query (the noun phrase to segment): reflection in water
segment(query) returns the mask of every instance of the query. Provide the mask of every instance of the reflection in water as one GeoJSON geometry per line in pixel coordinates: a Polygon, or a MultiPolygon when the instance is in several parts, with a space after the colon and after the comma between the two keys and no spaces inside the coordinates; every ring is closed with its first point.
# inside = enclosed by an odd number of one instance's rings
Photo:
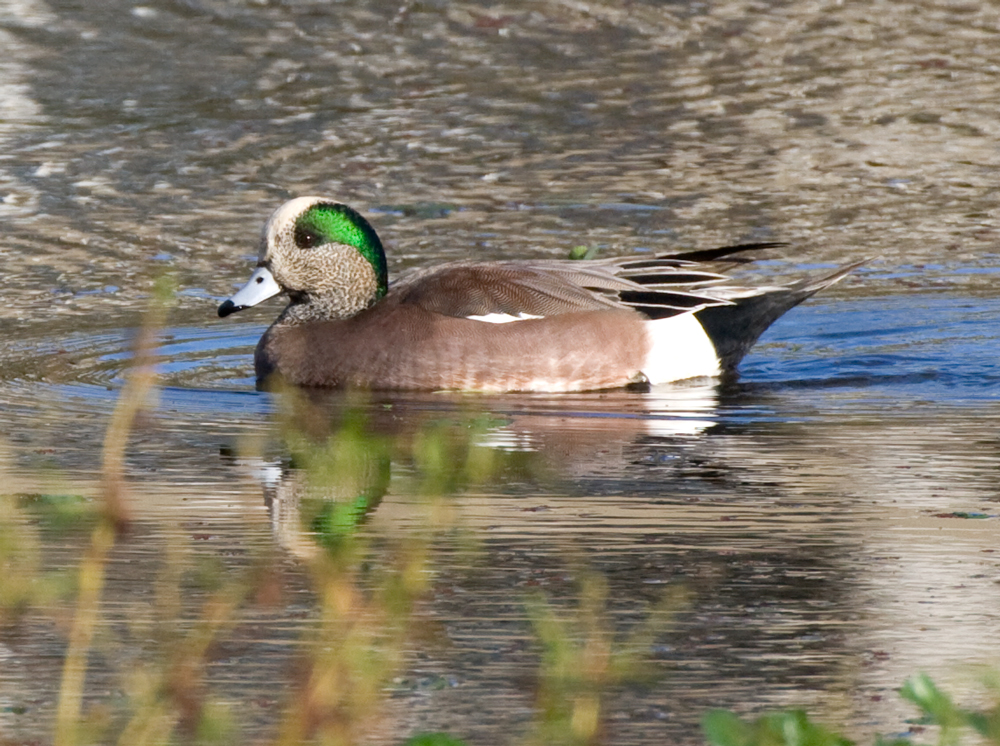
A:
{"type": "MultiPolygon", "coordinates": [[[[632,739],[663,734],[662,718],[675,721],[671,734],[691,734],[692,714],[710,706],[737,705],[752,684],[755,702],[781,706],[823,702],[827,715],[871,721],[903,716],[906,709],[886,695],[919,665],[947,673],[953,660],[979,661],[986,641],[997,639],[1000,608],[985,608],[1000,570],[989,549],[996,507],[972,524],[961,516],[968,506],[995,499],[989,459],[967,453],[965,443],[982,421],[915,432],[909,416],[848,418],[835,425],[790,411],[781,397],[763,395],[738,417],[726,416],[734,401],[722,396],[714,425],[697,436],[647,433],[641,396],[618,392],[602,402],[595,397],[457,397],[452,395],[368,401],[366,427],[394,445],[365,452],[359,467],[338,472],[364,476],[324,486],[303,516],[304,471],[287,469],[265,486],[280,543],[304,557],[323,539],[316,502],[336,500],[352,508],[358,495],[374,496],[360,530],[404,535],[421,527],[421,516],[387,471],[409,473],[412,468],[403,446],[431,425],[471,434],[474,446],[494,451],[495,467],[487,484],[466,484],[455,498],[464,528],[480,538],[482,554],[467,566],[440,563],[433,607],[451,644],[422,660],[422,676],[453,681],[459,699],[476,698],[477,716],[463,727],[488,743],[509,723],[512,669],[527,677],[533,668],[531,653],[518,644],[524,627],[516,596],[536,587],[560,596],[573,593],[565,556],[580,555],[609,578],[612,613],[622,623],[649,608],[665,587],[680,583],[695,593],[676,630],[658,639],[654,655],[672,674],[636,698],[611,704],[632,739]],[[929,602],[947,623],[931,623],[929,602]],[[856,659],[860,668],[842,666],[845,659],[856,659]],[[733,690],[718,682],[740,682],[733,690]]],[[[435,728],[439,709],[464,711],[448,688],[431,695],[418,689],[407,703],[435,728]]],[[[312,405],[316,437],[354,411],[338,396],[324,395],[312,405]]],[[[1000,413],[991,410],[981,414],[995,423],[1000,413]]]]}
{"type": "MultiPolygon", "coordinates": [[[[996,520],[995,454],[967,446],[1000,419],[1000,411],[984,405],[975,419],[959,418],[960,408],[934,424],[906,409],[884,415],[843,401],[839,418],[816,412],[816,397],[798,389],[712,392],[695,387],[687,391],[559,397],[484,397],[449,395],[360,399],[324,393],[279,417],[301,434],[267,446],[259,436],[277,437],[264,416],[249,429],[243,415],[167,405],[137,436],[132,462],[134,534],[123,541],[110,572],[108,631],[123,653],[144,638],[120,637],[115,624],[147,618],[143,589],[160,573],[164,545],[188,567],[209,559],[235,571],[278,547],[282,602],[271,611],[249,607],[207,671],[212,688],[228,697],[268,702],[247,715],[259,727],[274,725],[280,702],[265,693],[289,674],[293,641],[314,623],[302,565],[355,531],[372,542],[424,534],[426,517],[413,497],[430,461],[463,478],[434,483],[460,528],[434,540],[434,582],[425,608],[435,623],[434,643],[412,662],[394,699],[412,727],[448,727],[481,743],[501,743],[512,727],[527,727],[536,665],[522,601],[538,589],[555,600],[574,598],[573,562],[582,562],[607,577],[610,620],[626,630],[675,585],[689,589],[689,603],[649,650],[660,676],[607,702],[622,741],[696,742],[696,719],[708,707],[810,705],[853,722],[897,722],[908,713],[890,692],[919,667],[946,676],[954,660],[977,660],[1000,634],[991,598],[998,572],[990,528],[996,520]],[[220,441],[261,453],[254,461],[219,459],[220,441]],[[696,434],[662,430],[673,419],[708,423],[696,434]],[[246,464],[264,464],[267,479],[246,476],[246,464]]],[[[33,713],[44,713],[57,677],[33,666],[34,655],[58,648],[58,636],[41,615],[29,622],[30,635],[5,638],[8,662],[0,694],[33,713]]],[[[36,479],[22,443],[4,483],[21,494],[52,492],[36,479]]],[[[51,533],[40,539],[43,567],[58,567],[80,547],[51,533]]],[[[95,681],[111,688],[127,656],[96,665],[95,681]]],[[[7,713],[11,732],[31,733],[31,719],[7,713]]],[[[86,472],[72,466],[73,490],[88,490],[86,472]]]]}
{"type": "Polygon", "coordinates": [[[624,451],[655,448],[680,453],[691,444],[692,438],[712,426],[716,386],[705,383],[666,387],[647,397],[624,391],[585,396],[436,394],[384,395],[312,390],[302,399],[291,397],[294,409],[289,419],[296,427],[291,436],[291,468],[257,459],[243,460],[243,465],[261,484],[278,542],[295,557],[311,558],[318,546],[356,528],[374,512],[390,488],[392,455],[437,427],[456,431],[465,449],[494,451],[489,460],[516,462],[521,478],[594,478],[619,473],[624,451]],[[305,537],[310,530],[318,539],[305,537]]]}
{"type": "MultiPolygon", "coordinates": [[[[169,330],[164,336],[164,376],[176,384],[160,391],[158,412],[136,433],[129,456],[135,532],[122,541],[109,573],[106,662],[94,668],[94,693],[112,689],[147,642],[119,631],[157,622],[164,610],[149,603],[147,590],[164,571],[164,553],[192,570],[208,561],[233,573],[261,561],[277,569],[277,606],[246,608],[206,671],[211,690],[233,701],[256,701],[245,722],[266,730],[278,721],[283,703],[271,690],[291,675],[294,651],[314,623],[314,592],[304,566],[349,535],[375,542],[425,535],[427,525],[418,500],[430,432],[443,449],[437,461],[477,477],[436,483],[456,528],[433,542],[434,580],[425,607],[437,631],[409,664],[393,700],[405,712],[399,728],[448,728],[488,745],[529,722],[537,664],[523,599],[540,590],[559,604],[575,599],[574,565],[584,565],[607,578],[609,620],[627,630],[674,587],[689,589],[687,605],[647,651],[659,675],[607,699],[608,716],[622,742],[698,742],[697,720],[706,708],[806,705],[863,733],[910,716],[893,689],[918,669],[955,683],[955,661],[979,661],[1000,636],[994,589],[1000,570],[993,552],[997,409],[991,395],[995,338],[990,301],[971,304],[945,296],[927,299],[919,314],[908,300],[832,301],[803,307],[767,337],[738,382],[568,396],[441,394],[365,397],[320,391],[303,400],[259,394],[245,371],[256,332],[234,341],[211,331],[169,330]],[[947,368],[961,349],[966,365],[947,368]],[[220,444],[241,458],[219,457],[220,444]]],[[[27,341],[3,389],[10,456],[4,481],[8,495],[96,495],[96,451],[126,358],[126,339],[80,334],[33,348],[27,341]],[[47,350],[66,350],[54,362],[47,350]]],[[[28,619],[24,634],[4,637],[4,732],[30,734],[48,718],[58,676],[59,631],[45,611],[28,619]]],[[[44,571],[73,565],[85,540],[45,531],[34,540],[44,571]]],[[[194,586],[183,614],[196,615],[204,594],[194,586]]]]}

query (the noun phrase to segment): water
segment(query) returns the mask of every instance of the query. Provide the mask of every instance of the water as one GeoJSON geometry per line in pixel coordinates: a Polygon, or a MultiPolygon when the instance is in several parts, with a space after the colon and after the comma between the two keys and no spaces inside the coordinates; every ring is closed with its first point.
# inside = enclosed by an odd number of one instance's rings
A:
{"type": "MultiPolygon", "coordinates": [[[[538,656],[523,600],[537,590],[571,607],[581,564],[607,577],[611,622],[624,635],[673,586],[687,587],[691,596],[648,651],[655,675],[645,683],[616,687],[606,696],[607,743],[700,743],[697,720],[708,707],[733,707],[743,714],[802,705],[859,736],[905,731],[912,712],[893,692],[908,675],[925,670],[962,693],[969,689],[968,663],[994,663],[1000,632],[997,553],[997,253],[995,8],[936,4],[697,3],[521,2],[499,6],[469,3],[170,2],[82,4],[25,0],[0,6],[0,258],[0,428],[6,494],[98,494],[102,437],[124,380],[132,340],[159,275],[171,273],[179,292],[160,344],[158,408],[137,429],[128,452],[133,530],[114,551],[88,693],[93,701],[119,701],[126,672],[149,659],[158,624],[189,625],[201,593],[194,589],[175,619],[159,619],[153,595],[167,556],[189,569],[211,561],[234,573],[268,556],[283,589],[278,604],[249,606],[205,668],[209,690],[236,707],[245,732],[264,739],[275,724],[316,611],[294,518],[276,508],[298,481],[279,433],[280,398],[252,390],[251,349],[278,309],[271,304],[219,321],[215,305],[249,275],[261,223],[290,194],[328,193],[363,210],[384,238],[393,273],[454,258],[556,257],[581,244],[608,253],[714,246],[746,239],[788,242],[742,273],[771,281],[873,257],[856,275],[788,314],[765,335],[732,384],[565,396],[379,395],[361,406],[377,431],[403,442],[442,422],[459,428],[469,410],[491,413],[477,438],[504,466],[490,480],[460,488],[452,500],[460,532],[435,544],[435,577],[424,613],[436,623],[430,644],[413,646],[391,698],[388,744],[418,729],[445,729],[478,744],[512,744],[531,720],[538,656]]],[[[69,606],[55,599],[0,638],[0,733],[23,741],[50,736],[69,606]]],[[[364,532],[397,536],[420,530],[422,519],[402,487],[414,468],[401,449],[364,532]]],[[[39,561],[46,570],[74,567],[88,534],[39,532],[39,561]]],[[[346,405],[336,394],[316,406],[335,422],[346,405]]]]}

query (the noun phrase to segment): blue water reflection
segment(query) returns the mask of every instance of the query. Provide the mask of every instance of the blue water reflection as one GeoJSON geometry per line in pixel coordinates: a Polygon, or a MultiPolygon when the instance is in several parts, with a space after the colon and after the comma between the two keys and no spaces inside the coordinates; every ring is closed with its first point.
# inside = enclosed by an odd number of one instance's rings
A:
{"type": "Polygon", "coordinates": [[[996,351],[1000,348],[1000,300],[928,294],[885,296],[871,299],[809,303],[794,310],[769,330],[743,363],[740,383],[749,390],[830,389],[830,404],[866,403],[928,400],[938,405],[971,403],[996,399],[1000,373],[996,351]]]}

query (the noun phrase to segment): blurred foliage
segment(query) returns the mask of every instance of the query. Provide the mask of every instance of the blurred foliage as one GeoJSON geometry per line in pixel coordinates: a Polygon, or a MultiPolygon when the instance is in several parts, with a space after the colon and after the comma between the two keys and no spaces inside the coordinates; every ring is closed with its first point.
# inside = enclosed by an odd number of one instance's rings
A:
{"type": "MultiPolygon", "coordinates": [[[[134,361],[104,439],[101,487],[95,500],[62,490],[0,494],[0,632],[35,615],[58,621],[66,635],[53,741],[58,746],[116,742],[130,746],[182,743],[209,745],[247,742],[240,711],[212,690],[210,673],[213,648],[229,639],[251,608],[279,605],[282,591],[281,566],[290,557],[303,569],[312,596],[295,672],[276,694],[279,716],[273,740],[254,733],[254,742],[293,746],[305,743],[344,746],[370,742],[373,734],[392,741],[396,726],[387,703],[427,624],[420,608],[435,579],[434,547],[447,535],[449,549],[474,546],[463,534],[451,497],[480,485],[548,478],[544,467],[531,452],[486,447],[487,435],[503,422],[477,411],[402,413],[361,393],[326,395],[295,390],[277,392],[282,476],[264,489],[275,547],[236,567],[213,556],[196,556],[168,536],[153,588],[136,615],[122,609],[117,631],[102,598],[114,548],[132,528],[129,494],[141,488],[127,472],[125,454],[137,422],[155,402],[155,339],[171,296],[168,282],[158,292],[138,341],[134,361]],[[121,656],[118,685],[103,698],[88,687],[88,667],[99,653],[107,657],[121,656]],[[377,509],[387,496],[411,511],[404,532],[376,520],[377,509]],[[47,570],[42,547],[55,544],[78,564],[70,569],[47,570]],[[138,652],[116,651],[120,633],[141,641],[138,652]]],[[[607,740],[606,697],[626,685],[653,680],[656,669],[646,665],[648,653],[687,600],[683,589],[671,589],[624,635],[613,622],[606,579],[578,561],[572,572],[577,588],[575,603],[535,594],[525,601],[539,650],[534,719],[520,741],[535,746],[592,746],[607,740]]],[[[704,716],[705,737],[716,746],[843,746],[852,742],[798,711],[770,714],[748,722],[727,711],[713,711],[704,716]]],[[[904,685],[901,695],[921,709],[923,723],[936,728],[940,746],[956,746],[968,733],[1000,746],[1000,672],[984,678],[995,704],[979,711],[960,708],[924,674],[904,685]]],[[[466,746],[462,740],[445,733],[417,733],[402,746],[466,746]]],[[[906,739],[878,742],[882,746],[912,744],[906,739]]]]}
{"type": "Polygon", "coordinates": [[[33,605],[51,603],[72,593],[74,586],[71,574],[58,570],[42,571],[39,533],[47,526],[63,525],[65,517],[62,508],[66,503],[61,497],[49,502],[44,495],[0,495],[0,625],[16,624],[33,605]]]}
{"type": "Polygon", "coordinates": [[[671,591],[627,637],[616,639],[607,608],[608,587],[604,576],[582,569],[577,569],[579,596],[577,607],[568,613],[560,613],[540,596],[529,600],[528,611],[542,651],[538,680],[535,725],[528,742],[538,744],[576,746],[601,743],[603,739],[603,698],[621,684],[639,682],[654,675],[646,665],[648,653],[656,637],[666,631],[675,612],[686,604],[681,590],[671,591]]]}
{"type": "Polygon", "coordinates": [[[40,529],[58,532],[62,535],[71,532],[86,532],[92,530],[96,521],[99,517],[93,500],[79,495],[65,494],[32,493],[16,495],[17,503],[40,529]]]}
{"type": "Polygon", "coordinates": [[[465,742],[461,740],[444,733],[425,733],[418,734],[408,739],[402,746],[466,746],[465,742]]]}
{"type": "Polygon", "coordinates": [[[715,746],[850,746],[853,742],[810,720],[804,711],[796,710],[762,716],[749,723],[744,721],[729,711],[717,710],[707,713],[703,719],[703,730],[708,741],[715,746]]]}
{"type": "MultiPolygon", "coordinates": [[[[442,414],[399,430],[391,407],[380,407],[362,393],[327,395],[290,389],[279,392],[282,443],[290,464],[270,500],[279,542],[307,565],[320,614],[309,640],[296,687],[290,693],[276,743],[352,744],[366,741],[371,730],[384,726],[385,697],[404,665],[414,637],[422,634],[419,602],[429,591],[434,575],[432,547],[441,535],[453,536],[460,529],[450,496],[494,478],[506,468],[504,455],[475,443],[492,422],[476,412],[442,414]],[[405,532],[383,531],[368,522],[388,492],[410,507],[412,525],[405,532]]],[[[444,745],[461,743],[443,734],[423,734],[412,742],[444,745]]]]}
{"type": "MultiPolygon", "coordinates": [[[[918,723],[936,732],[938,746],[957,746],[962,743],[983,742],[1000,746],[1000,670],[986,672],[982,679],[992,698],[992,705],[984,710],[962,709],[925,674],[916,675],[907,680],[900,691],[901,696],[917,706],[921,713],[918,723]],[[976,742],[967,738],[973,733],[980,737],[976,742]]],[[[796,710],[767,714],[747,722],[728,710],[713,710],[703,717],[703,732],[712,746],[852,746],[855,742],[811,720],[805,712],[796,710]]],[[[876,746],[916,746],[919,742],[908,736],[886,739],[881,737],[876,740],[876,746]]]]}
{"type": "Polygon", "coordinates": [[[595,259],[600,250],[599,246],[591,246],[579,245],[573,247],[569,253],[568,258],[572,260],[588,260],[595,259]]]}
{"type": "Polygon", "coordinates": [[[1000,671],[993,670],[985,673],[982,680],[992,698],[992,706],[982,710],[971,710],[958,707],[949,696],[940,690],[927,674],[919,674],[909,679],[901,689],[901,696],[916,705],[922,712],[923,722],[940,728],[939,745],[946,746],[960,743],[968,729],[974,731],[988,743],[1000,746],[1000,671]]]}
{"type": "MultiPolygon", "coordinates": [[[[524,454],[477,445],[497,422],[476,412],[440,414],[392,436],[373,413],[394,414],[363,397],[342,399],[333,407],[298,391],[280,393],[284,471],[269,500],[275,541],[304,567],[313,596],[314,615],[302,643],[298,672],[280,693],[280,723],[271,743],[292,746],[307,743],[347,746],[367,742],[373,732],[385,733],[388,699],[422,633],[421,601],[434,583],[434,542],[446,534],[452,547],[462,528],[450,497],[474,486],[501,482],[512,474],[542,479],[545,473],[524,454]],[[373,520],[381,501],[388,495],[413,509],[411,528],[390,532],[373,520]]],[[[116,510],[70,492],[35,492],[0,496],[0,622],[15,622],[38,608],[76,594],[66,653],[56,744],[221,744],[245,741],[240,711],[219,698],[208,683],[212,648],[233,631],[248,606],[271,603],[281,591],[272,556],[252,557],[242,573],[213,557],[191,558],[184,547],[166,546],[151,605],[141,617],[128,620],[130,633],[146,642],[143,655],[123,664],[117,695],[83,707],[87,664],[93,652],[114,646],[114,638],[95,636],[102,610],[100,599],[109,556],[127,513],[120,497],[133,486],[120,474],[108,488],[116,510]],[[46,571],[41,556],[42,536],[53,532],[72,539],[80,563],[75,573],[46,571]]],[[[687,601],[684,589],[672,589],[625,635],[612,623],[606,579],[580,562],[570,564],[578,593],[572,603],[538,594],[525,599],[539,654],[533,722],[517,742],[550,746],[589,746],[607,741],[606,698],[626,685],[652,681],[658,670],[646,664],[649,651],[687,601]]],[[[960,708],[924,674],[910,679],[900,693],[922,711],[920,721],[942,746],[956,746],[972,737],[1000,746],[1000,672],[984,677],[995,704],[980,710],[960,708]]],[[[717,746],[848,746],[851,740],[799,711],[768,714],[747,722],[729,711],[712,711],[702,720],[706,741],[717,746]]],[[[465,746],[465,742],[447,733],[418,733],[402,746],[465,746]]],[[[879,746],[914,746],[909,738],[877,741],[879,746]]],[[[124,448],[120,435],[112,447],[124,448]]]]}

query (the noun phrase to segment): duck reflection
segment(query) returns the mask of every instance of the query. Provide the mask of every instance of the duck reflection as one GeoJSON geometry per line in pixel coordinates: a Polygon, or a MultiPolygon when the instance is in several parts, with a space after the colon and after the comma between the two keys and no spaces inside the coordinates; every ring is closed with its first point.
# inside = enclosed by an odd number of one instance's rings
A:
{"type": "Polygon", "coordinates": [[[404,396],[324,390],[297,390],[278,393],[286,458],[253,468],[263,487],[276,538],[289,552],[303,559],[341,539],[370,517],[390,489],[394,469],[416,479],[416,489],[453,495],[473,484],[542,484],[615,477],[643,465],[681,464],[694,443],[716,425],[719,392],[716,382],[657,387],[647,392],[620,390],[589,394],[543,395],[408,394],[404,396]]]}
{"type": "MultiPolygon", "coordinates": [[[[754,681],[753,698],[776,706],[826,701],[825,694],[860,685],[875,698],[859,711],[882,722],[894,722],[906,709],[890,691],[921,666],[943,667],[949,658],[969,658],[998,638],[991,519],[994,514],[996,408],[983,408],[976,418],[885,411],[856,395],[848,402],[791,384],[779,387],[730,382],[726,385],[552,396],[415,395],[400,397],[312,393],[282,399],[285,457],[265,483],[275,534],[284,548],[300,557],[314,556],[346,535],[406,537],[430,526],[419,510],[419,495],[440,495],[480,550],[475,558],[458,558],[451,533],[436,544],[439,577],[430,605],[456,643],[454,650],[434,654],[434,664],[478,690],[483,711],[503,714],[511,693],[521,694],[510,671],[532,672],[536,662],[512,642],[524,636],[523,594],[539,591],[569,604],[575,592],[566,567],[576,561],[604,574],[610,587],[609,612],[625,627],[658,603],[664,588],[679,583],[692,593],[675,632],[664,634],[650,654],[665,667],[678,665],[677,682],[657,684],[649,702],[671,702],[671,714],[739,704],[747,690],[719,682],[754,681]],[[971,509],[983,514],[980,521],[963,520],[971,509]],[[475,673],[465,666],[477,654],[475,673]]],[[[849,718],[850,703],[833,702],[849,718]]]]}

